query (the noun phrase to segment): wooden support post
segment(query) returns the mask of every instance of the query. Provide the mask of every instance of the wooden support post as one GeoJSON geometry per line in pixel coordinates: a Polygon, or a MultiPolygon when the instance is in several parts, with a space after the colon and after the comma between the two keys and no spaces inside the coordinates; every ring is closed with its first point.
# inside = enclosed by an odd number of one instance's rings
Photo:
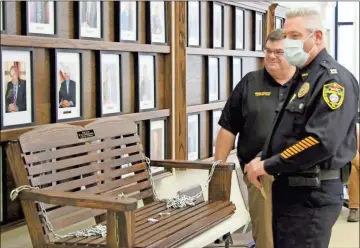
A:
{"type": "Polygon", "coordinates": [[[175,122],[175,141],[174,139],[175,150],[174,159],[181,160],[187,160],[187,125],[186,102],[186,82],[187,78],[186,73],[186,55],[187,39],[186,26],[187,18],[186,11],[187,1],[175,1],[174,32],[174,39],[172,44],[175,48],[171,51],[174,52],[175,81],[175,85],[174,92],[175,90],[174,98],[175,106],[173,114],[175,122]]]}
{"type": "Polygon", "coordinates": [[[278,5],[277,3],[272,3],[274,4],[271,4],[266,15],[265,35],[267,36],[269,33],[275,29],[275,10],[278,5]]]}
{"type": "Polygon", "coordinates": [[[212,178],[209,184],[209,198],[208,196],[209,201],[229,201],[230,199],[231,187],[232,171],[220,171],[215,170],[213,174],[212,178]]]}
{"type": "Polygon", "coordinates": [[[108,211],[107,216],[107,237],[106,235],[107,243],[108,248],[131,248],[135,247],[135,215],[134,211],[118,212],[108,211]]]}

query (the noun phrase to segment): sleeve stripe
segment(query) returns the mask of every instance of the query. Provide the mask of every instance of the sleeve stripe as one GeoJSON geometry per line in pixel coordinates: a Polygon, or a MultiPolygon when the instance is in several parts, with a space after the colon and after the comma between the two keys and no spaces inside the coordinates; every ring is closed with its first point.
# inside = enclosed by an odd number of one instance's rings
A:
{"type": "Polygon", "coordinates": [[[319,143],[319,141],[314,138],[310,136],[309,136],[284,150],[284,151],[279,155],[285,159],[287,159],[312,147],[319,143]]]}

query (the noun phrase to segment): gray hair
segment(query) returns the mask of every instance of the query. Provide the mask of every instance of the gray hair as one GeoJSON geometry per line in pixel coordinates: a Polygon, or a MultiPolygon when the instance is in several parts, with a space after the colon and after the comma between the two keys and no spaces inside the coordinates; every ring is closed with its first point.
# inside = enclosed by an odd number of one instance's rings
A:
{"type": "Polygon", "coordinates": [[[267,35],[266,42],[269,41],[267,40],[274,41],[283,40],[284,38],[284,36],[282,32],[282,29],[276,29],[272,31],[267,35]]]}
{"type": "Polygon", "coordinates": [[[319,30],[323,32],[324,34],[324,27],[320,12],[312,8],[308,8],[304,7],[305,8],[298,8],[290,9],[290,10],[286,12],[286,19],[289,19],[297,17],[302,17],[305,19],[305,23],[307,28],[310,33],[316,31],[314,30],[319,30]]]}

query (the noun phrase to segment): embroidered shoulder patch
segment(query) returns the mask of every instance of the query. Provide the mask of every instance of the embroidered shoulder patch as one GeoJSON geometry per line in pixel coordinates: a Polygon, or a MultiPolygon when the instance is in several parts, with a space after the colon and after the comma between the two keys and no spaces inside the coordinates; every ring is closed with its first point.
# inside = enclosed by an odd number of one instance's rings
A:
{"type": "Polygon", "coordinates": [[[323,87],[323,91],[322,95],[324,100],[331,109],[334,110],[338,109],[343,103],[345,95],[345,88],[336,82],[331,82],[333,83],[325,84],[323,87]]]}

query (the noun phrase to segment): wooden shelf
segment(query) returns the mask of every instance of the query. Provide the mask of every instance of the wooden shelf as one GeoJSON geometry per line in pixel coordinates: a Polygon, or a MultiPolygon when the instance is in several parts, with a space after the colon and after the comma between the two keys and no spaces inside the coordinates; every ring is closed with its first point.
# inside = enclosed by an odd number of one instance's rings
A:
{"type": "Polygon", "coordinates": [[[202,112],[217,109],[222,109],[225,105],[226,101],[222,101],[220,102],[213,103],[198,105],[188,106],[187,109],[187,113],[189,114],[191,113],[202,112]]]}
{"type": "Polygon", "coordinates": [[[229,56],[248,57],[256,57],[261,58],[265,57],[263,52],[253,51],[233,50],[221,49],[201,48],[196,48],[188,47],[187,50],[187,54],[190,55],[201,55],[220,56],[229,56]]]}
{"type": "MultiPolygon", "coordinates": [[[[166,117],[170,116],[170,110],[168,109],[164,109],[162,110],[150,111],[138,113],[132,113],[120,115],[117,117],[123,117],[131,120],[135,122],[138,121],[148,120],[158,118],[166,117]]],[[[37,127],[42,126],[40,125],[36,125],[38,126],[34,126],[14,129],[4,130],[1,131],[0,143],[1,142],[15,140],[21,135],[37,127]]],[[[68,124],[83,126],[84,126],[96,120],[98,118],[93,118],[91,119],[82,120],[78,121],[68,122],[68,124]]],[[[108,118],[114,118],[112,117],[104,117],[101,119],[108,118]]],[[[44,124],[47,125],[52,125],[50,124],[44,124]]]]}
{"type": "Polygon", "coordinates": [[[92,50],[103,50],[116,51],[139,52],[147,52],[162,53],[166,54],[170,53],[170,47],[166,45],[154,45],[134,43],[126,43],[103,41],[89,40],[69,39],[59,38],[45,37],[29,36],[13,35],[9,35],[1,34],[1,45],[4,46],[34,47],[45,48],[58,48],[69,49],[92,50]]]}

